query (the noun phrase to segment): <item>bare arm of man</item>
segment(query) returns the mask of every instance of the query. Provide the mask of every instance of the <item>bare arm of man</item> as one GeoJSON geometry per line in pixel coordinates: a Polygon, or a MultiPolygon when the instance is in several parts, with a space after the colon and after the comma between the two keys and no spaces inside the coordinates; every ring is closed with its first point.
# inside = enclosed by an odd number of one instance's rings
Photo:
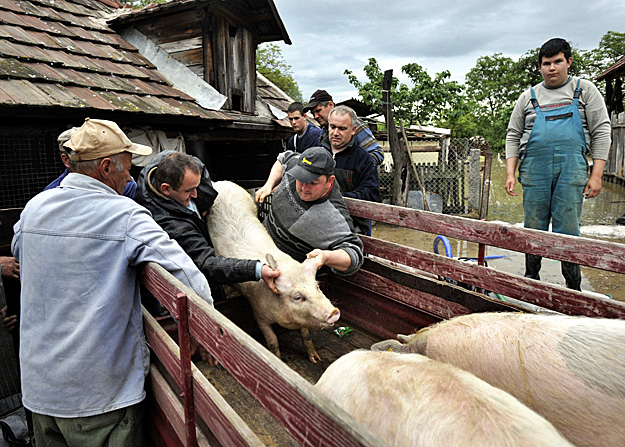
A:
{"type": "Polygon", "coordinates": [[[277,184],[281,182],[282,176],[282,164],[277,160],[272,167],[267,181],[260,189],[256,191],[255,196],[255,200],[258,202],[263,203],[264,199],[273,192],[273,190],[277,184]]]}
{"type": "Polygon", "coordinates": [[[317,265],[317,270],[325,265],[338,271],[344,272],[350,267],[352,260],[348,253],[344,249],[328,250],[324,250],[316,249],[307,254],[307,258],[315,258],[317,265]]]}

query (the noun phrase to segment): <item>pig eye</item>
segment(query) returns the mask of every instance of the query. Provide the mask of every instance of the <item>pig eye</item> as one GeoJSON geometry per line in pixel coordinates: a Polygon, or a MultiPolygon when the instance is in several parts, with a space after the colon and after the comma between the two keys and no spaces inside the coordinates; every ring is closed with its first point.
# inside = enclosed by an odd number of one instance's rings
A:
{"type": "Polygon", "coordinates": [[[293,301],[297,303],[298,303],[304,300],[305,298],[299,293],[298,293],[293,296],[293,301]]]}

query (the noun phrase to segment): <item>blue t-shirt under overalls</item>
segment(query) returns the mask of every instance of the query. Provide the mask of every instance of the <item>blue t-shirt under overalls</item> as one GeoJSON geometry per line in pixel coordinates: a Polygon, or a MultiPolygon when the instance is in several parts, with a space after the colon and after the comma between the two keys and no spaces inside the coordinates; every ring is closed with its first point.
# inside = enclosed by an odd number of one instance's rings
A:
{"type": "Polygon", "coordinates": [[[578,103],[581,91],[578,80],[573,103],[559,108],[548,109],[539,105],[533,88],[531,88],[532,103],[536,113],[536,118],[527,144],[520,157],[519,180],[523,187],[523,203],[526,228],[548,230],[551,219],[553,232],[579,236],[579,230],[583,199],[583,191],[587,181],[588,164],[586,158],[586,143],[583,126],[579,112],[578,103]]]}

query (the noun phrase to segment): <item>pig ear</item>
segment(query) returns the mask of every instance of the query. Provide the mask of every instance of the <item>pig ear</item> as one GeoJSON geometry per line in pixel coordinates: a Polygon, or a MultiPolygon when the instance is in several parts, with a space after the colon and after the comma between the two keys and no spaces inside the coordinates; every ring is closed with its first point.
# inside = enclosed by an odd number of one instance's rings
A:
{"type": "Polygon", "coordinates": [[[409,335],[398,334],[397,337],[400,342],[404,343],[408,343],[411,341],[412,337],[413,336],[409,335]]]}
{"type": "Polygon", "coordinates": [[[276,270],[277,268],[277,263],[275,259],[271,254],[267,253],[266,255],[266,259],[268,264],[272,269],[276,270]]]}
{"type": "Polygon", "coordinates": [[[316,277],[317,269],[317,261],[313,258],[308,258],[302,263],[305,272],[313,277],[313,278],[316,277]]]}
{"type": "Polygon", "coordinates": [[[403,344],[396,340],[391,339],[376,343],[371,346],[371,351],[390,351],[400,353],[408,353],[409,351],[406,345],[403,344]]]}

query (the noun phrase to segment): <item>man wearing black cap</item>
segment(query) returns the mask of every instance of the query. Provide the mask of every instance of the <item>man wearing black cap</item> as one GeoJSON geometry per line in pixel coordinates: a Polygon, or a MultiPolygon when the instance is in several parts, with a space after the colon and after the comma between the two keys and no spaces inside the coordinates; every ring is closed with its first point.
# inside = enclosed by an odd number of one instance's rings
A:
{"type": "MultiPolygon", "coordinates": [[[[311,97],[308,103],[304,109],[304,113],[309,110],[312,112],[315,119],[324,130],[324,134],[319,141],[324,139],[328,132],[328,119],[330,111],[335,107],[332,97],[326,90],[316,90],[311,97]]],[[[357,117],[355,122],[356,126],[356,131],[354,137],[356,144],[366,150],[371,156],[375,162],[376,166],[383,162],[384,158],[384,154],[382,149],[365,122],[361,119],[357,117]]]]}
{"type": "Polygon", "coordinates": [[[308,258],[316,258],[318,269],[325,264],[338,274],[348,275],[354,273],[363,263],[363,243],[354,232],[353,223],[333,174],[335,163],[329,151],[320,147],[312,147],[300,154],[290,151],[279,154],[279,161],[284,168],[286,174],[272,196],[272,205],[264,223],[267,230],[278,247],[300,262],[308,258]]]}

